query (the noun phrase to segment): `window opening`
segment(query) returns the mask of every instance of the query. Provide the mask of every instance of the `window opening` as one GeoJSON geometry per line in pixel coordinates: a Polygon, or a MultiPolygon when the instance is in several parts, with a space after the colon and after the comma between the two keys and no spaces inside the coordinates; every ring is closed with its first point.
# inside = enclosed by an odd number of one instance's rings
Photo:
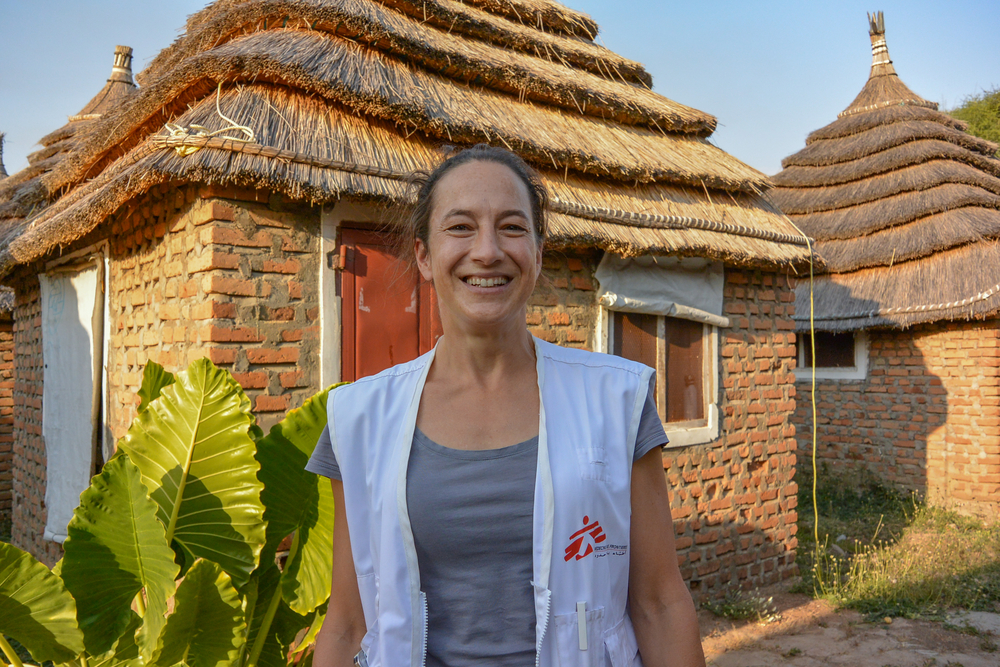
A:
{"type": "MultiPolygon", "coordinates": [[[[815,335],[816,353],[816,368],[854,368],[856,363],[855,354],[855,337],[853,332],[842,332],[838,333],[821,331],[816,331],[815,335]]],[[[803,349],[804,367],[812,367],[812,346],[807,337],[796,337],[803,349]]]]}
{"type": "Polygon", "coordinates": [[[657,369],[657,377],[654,395],[661,419],[667,424],[705,420],[705,352],[706,328],[703,323],[655,315],[612,311],[612,353],[657,369]]]}

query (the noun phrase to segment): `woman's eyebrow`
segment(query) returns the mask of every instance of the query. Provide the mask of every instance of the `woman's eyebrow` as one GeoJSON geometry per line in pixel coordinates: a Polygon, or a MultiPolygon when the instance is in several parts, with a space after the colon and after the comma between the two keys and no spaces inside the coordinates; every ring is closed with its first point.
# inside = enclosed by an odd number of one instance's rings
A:
{"type": "MultiPolygon", "coordinates": [[[[447,211],[443,217],[445,219],[452,217],[475,217],[474,213],[468,209],[461,209],[458,208],[447,211]]],[[[514,216],[524,218],[525,220],[529,219],[528,213],[521,209],[510,209],[504,211],[499,214],[498,219],[501,219],[514,216]]]]}
{"type": "Polygon", "coordinates": [[[443,218],[447,218],[459,216],[470,217],[474,217],[472,212],[467,209],[452,209],[447,211],[443,217],[443,218]]]}

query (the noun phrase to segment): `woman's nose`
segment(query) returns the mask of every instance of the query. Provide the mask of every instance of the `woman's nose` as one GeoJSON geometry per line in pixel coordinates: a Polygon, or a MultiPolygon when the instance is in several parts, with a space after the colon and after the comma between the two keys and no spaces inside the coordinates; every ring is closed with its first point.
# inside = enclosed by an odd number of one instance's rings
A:
{"type": "Polygon", "coordinates": [[[472,254],[473,259],[488,265],[500,261],[503,257],[503,251],[500,246],[497,231],[491,226],[482,226],[479,230],[476,236],[472,254]]]}

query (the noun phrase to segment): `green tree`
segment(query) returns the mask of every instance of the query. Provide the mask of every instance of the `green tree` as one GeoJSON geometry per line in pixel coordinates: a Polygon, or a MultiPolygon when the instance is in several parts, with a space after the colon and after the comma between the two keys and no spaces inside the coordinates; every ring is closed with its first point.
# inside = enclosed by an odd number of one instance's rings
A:
{"type": "Polygon", "coordinates": [[[947,112],[953,117],[968,123],[968,132],[973,135],[992,142],[1000,144],[1000,87],[994,89],[966,97],[958,107],[947,112]]]}

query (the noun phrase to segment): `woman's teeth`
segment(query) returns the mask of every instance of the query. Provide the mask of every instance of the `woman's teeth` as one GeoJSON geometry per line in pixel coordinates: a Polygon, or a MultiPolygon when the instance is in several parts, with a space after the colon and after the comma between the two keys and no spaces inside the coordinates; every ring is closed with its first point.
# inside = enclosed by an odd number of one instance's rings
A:
{"type": "Polygon", "coordinates": [[[507,277],[485,278],[471,277],[466,279],[466,282],[471,285],[481,287],[491,287],[503,285],[509,281],[507,277]]]}

